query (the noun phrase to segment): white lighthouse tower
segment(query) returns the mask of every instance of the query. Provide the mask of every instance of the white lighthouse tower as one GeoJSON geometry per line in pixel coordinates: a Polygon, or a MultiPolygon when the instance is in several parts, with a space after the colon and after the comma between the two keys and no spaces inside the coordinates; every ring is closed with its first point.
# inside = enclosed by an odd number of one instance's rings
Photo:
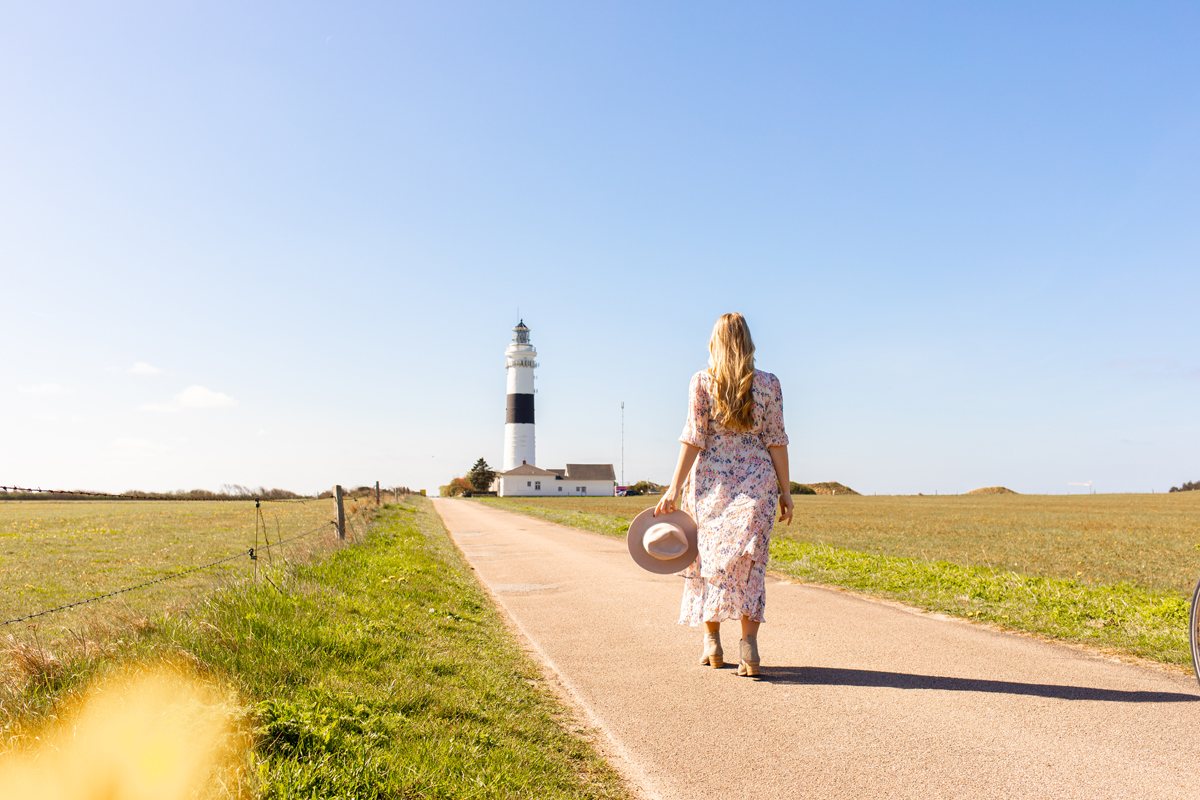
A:
{"type": "Polygon", "coordinates": [[[534,399],[535,392],[534,375],[536,352],[529,339],[530,331],[521,320],[513,330],[513,339],[506,350],[507,384],[507,412],[506,416],[503,470],[507,471],[526,463],[531,466],[536,466],[535,453],[534,399]]]}

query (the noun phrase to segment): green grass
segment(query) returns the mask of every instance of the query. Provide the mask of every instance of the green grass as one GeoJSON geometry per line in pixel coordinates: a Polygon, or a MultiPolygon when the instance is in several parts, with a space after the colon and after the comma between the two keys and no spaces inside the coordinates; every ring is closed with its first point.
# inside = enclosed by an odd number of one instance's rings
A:
{"type": "Polygon", "coordinates": [[[1084,643],[1145,658],[1186,666],[1190,664],[1187,631],[1189,598],[1170,590],[1155,590],[1124,583],[1106,585],[1081,583],[1072,579],[1039,577],[1006,570],[859,552],[844,548],[774,537],[771,548],[771,569],[802,581],[840,586],[936,611],[1064,640],[1084,643]]]}
{"type": "MultiPolygon", "coordinates": [[[[871,497],[795,496],[796,514],[792,526],[776,526],[773,540],[771,569],[800,580],[840,586],[949,614],[1180,665],[1190,664],[1187,636],[1187,602],[1200,570],[1200,492],[1155,495],[871,497]]],[[[488,500],[492,505],[611,535],[657,498],[523,498],[488,500]]]]}
{"type": "Polygon", "coordinates": [[[624,537],[628,530],[631,517],[627,519],[622,516],[575,509],[568,507],[555,507],[542,498],[536,498],[537,504],[528,504],[521,501],[535,498],[522,498],[515,500],[492,498],[472,498],[479,502],[508,511],[533,517],[568,526],[616,537],[624,537]]]}
{"type": "Polygon", "coordinates": [[[25,685],[22,699],[9,698],[8,709],[20,709],[24,721],[52,714],[53,703],[76,690],[106,663],[184,651],[210,672],[232,681],[252,708],[259,735],[258,772],[263,798],[594,798],[627,796],[618,777],[571,727],[570,719],[548,688],[535,664],[524,654],[451,542],[428,500],[412,498],[402,505],[386,507],[363,542],[317,562],[274,571],[273,583],[245,584],[213,593],[190,613],[168,617],[112,658],[84,659],[25,685]]]}
{"type": "MultiPolygon", "coordinates": [[[[95,501],[0,501],[0,621],[117,590],[255,548],[256,513],[253,501],[148,501],[101,500],[95,501]]],[[[38,623],[42,637],[54,640],[84,620],[94,622],[98,616],[129,617],[148,616],[219,585],[253,575],[253,564],[248,557],[85,607],[41,618],[38,623]]],[[[285,539],[320,526],[335,517],[333,500],[263,502],[262,515],[271,542],[285,539]]],[[[287,555],[306,548],[314,541],[311,537],[282,547],[287,555]]],[[[269,551],[264,564],[279,551],[269,551]]]]}

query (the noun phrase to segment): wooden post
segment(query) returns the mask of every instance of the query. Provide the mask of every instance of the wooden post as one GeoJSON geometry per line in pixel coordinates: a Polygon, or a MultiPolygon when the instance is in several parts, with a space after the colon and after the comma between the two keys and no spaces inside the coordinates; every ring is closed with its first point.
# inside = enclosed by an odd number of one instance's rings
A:
{"type": "Polygon", "coordinates": [[[335,490],[337,509],[337,524],[339,539],[344,541],[345,537],[345,514],[343,500],[343,489],[340,485],[336,485],[335,490]]]}
{"type": "Polygon", "coordinates": [[[394,490],[395,494],[395,500],[398,504],[400,500],[399,493],[399,488],[395,486],[394,490]]]}
{"type": "Polygon", "coordinates": [[[380,486],[379,481],[375,481],[375,500],[377,507],[380,503],[380,486]]]}

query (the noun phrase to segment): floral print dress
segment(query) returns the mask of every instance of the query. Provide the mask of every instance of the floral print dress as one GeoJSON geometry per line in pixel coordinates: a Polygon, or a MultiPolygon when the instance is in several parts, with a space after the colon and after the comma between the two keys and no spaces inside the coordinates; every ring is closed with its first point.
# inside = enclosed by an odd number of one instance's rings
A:
{"type": "Polygon", "coordinates": [[[679,623],[684,624],[740,619],[743,615],[754,621],[764,622],[766,565],[780,490],[768,447],[788,445],[783,421],[782,394],[779,380],[772,374],[756,370],[753,379],[753,426],[745,432],[726,429],[716,417],[715,381],[707,371],[698,372],[690,382],[688,419],[679,441],[702,449],[683,489],[681,506],[697,522],[699,553],[696,561],[680,574],[686,579],[679,623]]]}

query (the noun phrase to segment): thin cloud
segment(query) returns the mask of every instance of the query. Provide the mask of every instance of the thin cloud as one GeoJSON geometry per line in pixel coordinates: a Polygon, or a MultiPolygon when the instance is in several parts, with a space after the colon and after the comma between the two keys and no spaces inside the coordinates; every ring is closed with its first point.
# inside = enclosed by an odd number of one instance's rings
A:
{"type": "Polygon", "coordinates": [[[1114,369],[1165,369],[1169,370],[1177,367],[1177,362],[1171,358],[1143,358],[1145,359],[1121,360],[1116,360],[1108,362],[1105,366],[1114,369]]]}
{"type": "Polygon", "coordinates": [[[118,461],[133,462],[142,462],[169,453],[171,449],[167,446],[156,442],[143,439],[127,438],[119,438],[112,441],[111,450],[112,454],[118,461]]]}
{"type": "Polygon", "coordinates": [[[18,391],[23,394],[43,396],[58,395],[68,394],[72,391],[56,383],[45,383],[47,384],[29,385],[18,386],[18,391]]]}
{"type": "Polygon", "coordinates": [[[192,408],[208,408],[231,407],[236,405],[236,401],[226,394],[210,390],[203,386],[195,385],[187,388],[176,396],[175,400],[185,407],[192,408]]]}
{"type": "Polygon", "coordinates": [[[1129,374],[1136,378],[1143,379],[1191,379],[1200,378],[1200,368],[1182,366],[1177,360],[1170,358],[1145,358],[1132,360],[1116,360],[1105,363],[1106,368],[1129,374]]]}
{"type": "Polygon", "coordinates": [[[192,385],[179,393],[168,403],[148,403],[138,406],[140,410],[164,413],[173,413],[188,409],[198,409],[229,408],[237,405],[236,401],[228,395],[197,385],[192,385]]]}
{"type": "Polygon", "coordinates": [[[122,374],[145,376],[150,376],[162,374],[162,370],[151,365],[145,362],[135,362],[130,368],[110,367],[107,371],[111,373],[122,374]]]}

